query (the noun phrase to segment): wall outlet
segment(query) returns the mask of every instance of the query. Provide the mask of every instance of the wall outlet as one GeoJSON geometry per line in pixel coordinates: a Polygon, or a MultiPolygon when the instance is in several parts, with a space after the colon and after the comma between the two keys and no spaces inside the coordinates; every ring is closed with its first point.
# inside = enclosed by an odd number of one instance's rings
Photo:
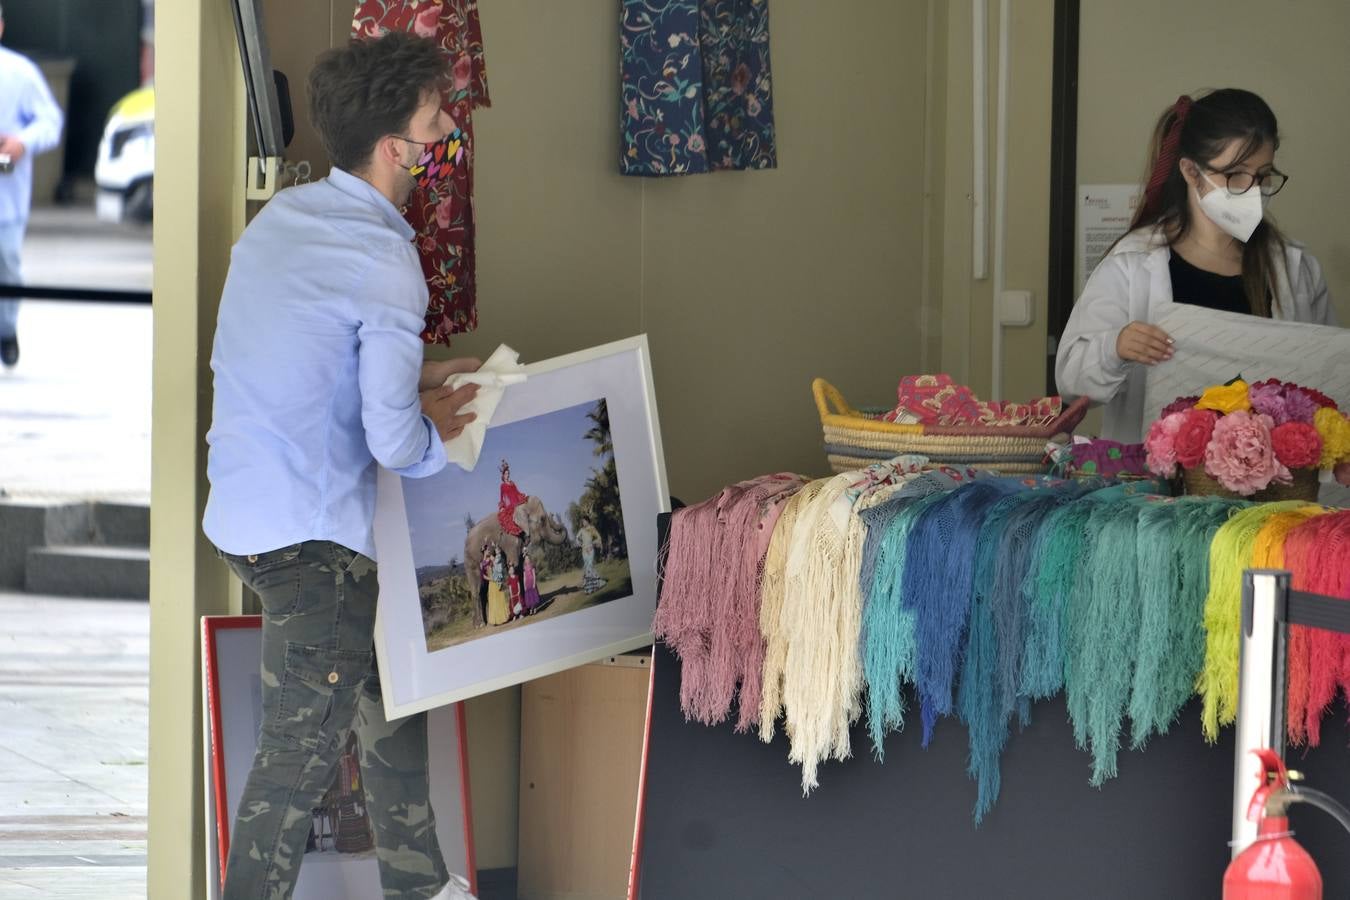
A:
{"type": "Polygon", "coordinates": [[[1005,326],[1029,326],[1032,322],[1032,292],[1023,290],[1002,291],[999,298],[999,315],[1000,323],[1005,326]]]}

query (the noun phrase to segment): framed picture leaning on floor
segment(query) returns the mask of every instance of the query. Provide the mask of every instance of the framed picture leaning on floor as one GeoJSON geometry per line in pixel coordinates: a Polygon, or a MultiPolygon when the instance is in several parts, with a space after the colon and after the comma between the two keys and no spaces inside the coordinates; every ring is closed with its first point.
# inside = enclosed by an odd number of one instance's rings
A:
{"type": "Polygon", "coordinates": [[[669,498],[646,339],[641,336],[528,366],[526,382],[507,388],[488,428],[478,461],[472,472],[453,465],[429,478],[407,479],[381,470],[375,523],[380,585],[376,648],[387,716],[394,718],[474,696],[649,644],[656,597],[656,514],[669,508],[669,498]]]}
{"type": "MultiPolygon", "coordinates": [[[[207,898],[219,898],[234,818],[253,759],[261,720],[261,616],[203,616],[201,630],[207,854],[207,898]]],[[[359,761],[359,740],[354,731],[335,769],[330,787],[311,815],[311,828],[294,894],[295,900],[364,900],[382,895],[359,761]]],[[[464,707],[457,704],[431,713],[427,721],[428,755],[432,806],[440,849],[449,870],[476,882],[464,707]]]]}

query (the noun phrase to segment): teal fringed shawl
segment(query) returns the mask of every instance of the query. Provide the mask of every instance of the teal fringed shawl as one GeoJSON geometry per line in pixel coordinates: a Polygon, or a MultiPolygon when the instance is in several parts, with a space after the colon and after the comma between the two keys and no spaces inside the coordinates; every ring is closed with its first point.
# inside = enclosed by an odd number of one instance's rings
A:
{"type": "Polygon", "coordinates": [[[1016,617],[1017,613],[999,602],[995,572],[1001,553],[1005,551],[1010,518],[1022,508],[1035,503],[1051,492],[1043,487],[1039,490],[1027,490],[1001,499],[990,509],[977,536],[969,624],[957,698],[957,713],[968,729],[970,755],[967,772],[977,781],[978,795],[974,813],[977,825],[996,799],[1000,784],[999,759],[1007,739],[1010,708],[1005,712],[1001,701],[1015,692],[1005,689],[1004,677],[1015,670],[1020,648],[1006,621],[1000,635],[1000,621],[1016,617]]]}
{"type": "Polygon", "coordinates": [[[1091,783],[1098,786],[1115,774],[1122,722],[1133,682],[1134,664],[1141,614],[1138,583],[1137,525],[1142,502],[1158,502],[1149,498],[1121,498],[1092,503],[1082,548],[1083,556],[1074,594],[1067,608],[1065,639],[1065,693],[1076,742],[1091,752],[1093,760],[1091,783]]]}
{"type": "Polygon", "coordinates": [[[902,606],[901,599],[905,561],[905,548],[909,532],[916,518],[944,496],[941,491],[923,496],[895,497],[873,509],[875,513],[893,504],[896,508],[886,527],[876,554],[871,586],[863,613],[863,662],[868,694],[867,711],[869,733],[872,739],[874,754],[879,758],[884,757],[883,742],[885,734],[903,727],[904,711],[902,682],[912,681],[916,650],[913,613],[902,606]]]}
{"type": "Polygon", "coordinates": [[[977,825],[992,807],[999,792],[999,759],[1008,738],[1011,718],[1016,710],[1023,725],[1029,721],[1030,699],[1019,694],[1020,675],[1027,611],[1021,587],[1030,567],[1036,534],[1048,516],[1062,505],[1101,485],[1100,481],[1058,482],[1047,479],[1035,490],[1000,501],[986,521],[977,550],[973,607],[966,656],[958,698],[958,708],[969,729],[970,753],[968,770],[979,786],[975,812],[977,825]],[[992,669],[985,671],[984,659],[993,662],[992,669]]]}

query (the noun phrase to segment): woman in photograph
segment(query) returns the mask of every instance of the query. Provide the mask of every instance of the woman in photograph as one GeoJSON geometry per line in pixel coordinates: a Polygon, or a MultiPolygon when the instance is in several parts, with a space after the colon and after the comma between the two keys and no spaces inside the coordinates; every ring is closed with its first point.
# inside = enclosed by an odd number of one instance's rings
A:
{"type": "Polygon", "coordinates": [[[601,539],[589,516],[582,516],[580,528],[577,535],[577,544],[581,549],[583,561],[583,589],[588,594],[596,592],[606,584],[606,580],[600,577],[595,567],[595,557],[597,549],[601,546],[601,539]]]}
{"type": "Polygon", "coordinates": [[[1151,145],[1148,181],[1129,232],[1119,239],[1092,273],[1072,313],[1058,347],[1055,376],[1060,390],[1069,400],[1082,395],[1105,405],[1103,437],[1129,443],[1142,441],[1147,368],[1173,358],[1173,338],[1155,324],[1173,301],[1256,317],[1329,325],[1336,325],[1320,264],[1301,244],[1284,236],[1265,212],[1268,201],[1287,183],[1274,160],[1281,141],[1274,112],[1258,95],[1239,89],[1223,89],[1195,98],[1183,96],[1159,118],[1151,145]]]}
{"type": "Polygon", "coordinates": [[[491,626],[497,626],[507,623],[511,617],[507,596],[504,589],[505,571],[506,567],[505,554],[499,547],[493,551],[493,559],[489,583],[487,624],[491,626]]]}
{"type": "Polygon", "coordinates": [[[501,481],[499,498],[498,521],[503,531],[507,534],[523,538],[524,530],[515,518],[516,509],[529,498],[512,481],[509,463],[504,459],[500,463],[499,469],[501,476],[501,481]]]}
{"type": "Polygon", "coordinates": [[[538,589],[536,572],[532,558],[526,553],[524,561],[524,578],[523,604],[525,614],[530,615],[537,611],[542,601],[538,589]]]}
{"type": "Polygon", "coordinates": [[[507,561],[506,568],[506,581],[509,606],[510,618],[514,619],[523,615],[521,579],[517,571],[517,567],[513,561],[507,561]]]}

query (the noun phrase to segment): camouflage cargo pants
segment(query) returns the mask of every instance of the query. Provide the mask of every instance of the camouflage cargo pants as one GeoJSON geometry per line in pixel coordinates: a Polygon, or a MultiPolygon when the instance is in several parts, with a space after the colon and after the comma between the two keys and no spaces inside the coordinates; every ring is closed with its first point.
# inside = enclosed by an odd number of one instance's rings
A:
{"type": "Polygon", "coordinates": [[[391,723],[385,720],[372,646],[378,588],[374,562],[332,542],[311,541],[256,556],[222,556],[241,580],[259,595],[263,607],[262,718],[257,750],[236,816],[227,863],[224,900],[287,900],[293,894],[311,827],[313,813],[333,780],[335,766],[354,727],[361,747],[360,766],[375,842],[381,882],[385,898],[428,898],[436,895],[449,879],[439,848],[429,797],[426,715],[411,716],[391,723]]]}

